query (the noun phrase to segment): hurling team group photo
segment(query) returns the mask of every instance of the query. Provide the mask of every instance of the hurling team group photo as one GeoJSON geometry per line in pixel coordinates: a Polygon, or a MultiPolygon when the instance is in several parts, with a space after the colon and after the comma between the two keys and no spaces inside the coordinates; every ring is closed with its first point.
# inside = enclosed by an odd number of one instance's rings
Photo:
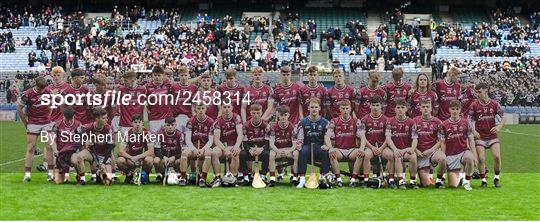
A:
{"type": "Polygon", "coordinates": [[[74,1],[8,1],[0,4],[0,177],[2,220],[288,220],[540,220],[540,162],[537,148],[540,143],[540,4],[534,1],[465,1],[389,0],[379,1],[357,0],[275,0],[195,1],[191,0],[125,1],[78,0],[74,1]],[[110,207],[88,202],[99,193],[115,200],[110,207]],[[241,212],[271,200],[271,208],[249,215],[241,212]],[[141,207],[149,209],[122,217],[112,212],[127,212],[141,207]],[[143,197],[157,205],[138,204],[136,200],[143,197]],[[46,210],[57,207],[77,206],[66,211],[46,210]],[[175,205],[185,210],[162,214],[175,205]],[[335,210],[310,214],[320,208],[335,210]],[[375,208],[362,209],[370,200],[375,208]],[[34,209],[25,208],[29,203],[38,203],[34,209]],[[351,211],[365,211],[339,218],[351,211]],[[391,216],[385,209],[395,208],[391,216]]]}

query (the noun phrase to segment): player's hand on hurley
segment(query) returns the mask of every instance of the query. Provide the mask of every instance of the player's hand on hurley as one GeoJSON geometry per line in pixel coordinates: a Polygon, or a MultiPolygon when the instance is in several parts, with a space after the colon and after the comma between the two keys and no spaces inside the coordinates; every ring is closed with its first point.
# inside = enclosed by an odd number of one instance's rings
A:
{"type": "Polygon", "coordinates": [[[363,149],[358,149],[357,156],[357,157],[362,158],[365,156],[365,153],[363,149]]]}
{"type": "Polygon", "coordinates": [[[373,154],[376,156],[380,156],[382,154],[382,150],[379,148],[373,148],[373,154]]]}
{"type": "Polygon", "coordinates": [[[416,150],[416,153],[417,157],[424,157],[424,153],[418,150],[416,150]]]}
{"type": "Polygon", "coordinates": [[[56,150],[53,150],[53,155],[54,157],[58,157],[58,150],[54,149],[56,150]]]}

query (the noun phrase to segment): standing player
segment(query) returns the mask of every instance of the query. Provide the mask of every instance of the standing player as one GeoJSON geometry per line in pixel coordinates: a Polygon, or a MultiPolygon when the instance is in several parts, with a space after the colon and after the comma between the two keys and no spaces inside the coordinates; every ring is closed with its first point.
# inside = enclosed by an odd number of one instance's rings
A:
{"type": "MultiPolygon", "coordinates": [[[[69,88],[69,84],[65,81],[65,74],[64,70],[61,66],[57,66],[52,69],[51,74],[53,78],[53,83],[48,86],[47,85],[47,89],[53,94],[64,95],[65,89],[69,88]]],[[[55,122],[63,119],[62,107],[58,107],[54,108],[51,108],[51,121],[55,122]]],[[[61,101],[56,101],[59,102],[61,101]]]]}
{"type": "MultiPolygon", "coordinates": [[[[326,91],[325,87],[318,83],[318,76],[319,78],[318,70],[316,66],[312,66],[307,69],[308,75],[308,84],[301,87],[300,91],[300,95],[302,103],[301,104],[303,111],[302,116],[309,116],[309,100],[312,98],[318,98],[321,102],[325,100],[326,91]]],[[[325,109],[324,104],[321,108],[320,115],[324,116],[325,109]]]]}
{"type": "Polygon", "coordinates": [[[461,112],[461,104],[458,100],[454,100],[449,103],[451,117],[441,124],[440,129],[442,140],[441,146],[446,155],[446,160],[449,173],[449,186],[453,187],[457,187],[459,183],[459,173],[462,163],[465,167],[465,178],[463,182],[463,187],[468,191],[472,190],[470,183],[471,176],[473,171],[474,161],[476,157],[475,150],[475,144],[472,126],[466,118],[460,116],[461,112]]]}
{"type": "MultiPolygon", "coordinates": [[[[210,95],[210,101],[206,100],[205,101],[203,97],[203,103],[208,104],[210,104],[206,106],[206,113],[212,120],[216,120],[218,116],[219,112],[219,103],[218,105],[219,100],[213,100],[217,97],[218,97],[217,93],[219,93],[219,92],[212,88],[212,82],[210,74],[206,72],[201,75],[200,82],[198,90],[198,92],[204,94],[204,92],[208,92],[207,95],[210,95]]],[[[194,107],[195,109],[195,106],[191,106],[194,107]]]]}
{"type": "Polygon", "coordinates": [[[361,143],[360,150],[364,150],[365,156],[363,166],[364,180],[362,184],[363,189],[367,187],[367,182],[369,179],[369,173],[371,166],[371,159],[375,157],[382,157],[388,161],[387,166],[389,173],[389,184],[391,188],[396,188],[394,180],[394,155],[391,149],[387,147],[385,135],[385,126],[387,122],[387,118],[382,113],[382,108],[383,98],[375,94],[370,100],[370,105],[371,113],[365,116],[361,119],[360,132],[361,143]]]}
{"type": "Polygon", "coordinates": [[[499,103],[494,100],[489,98],[489,86],[485,83],[479,83],[476,87],[479,97],[479,99],[474,101],[471,106],[470,113],[474,128],[474,132],[476,139],[476,149],[478,156],[478,165],[480,172],[480,176],[482,180],[482,188],[488,187],[487,186],[485,167],[485,150],[489,148],[492,152],[495,173],[494,180],[494,185],[497,189],[501,187],[499,174],[501,169],[500,146],[498,137],[498,133],[504,125],[503,118],[503,112],[499,103]]]}
{"type": "Polygon", "coordinates": [[[281,83],[277,85],[274,91],[275,107],[282,105],[286,105],[290,107],[290,112],[289,121],[293,124],[297,124],[302,116],[302,112],[300,104],[300,91],[301,85],[297,83],[291,82],[291,71],[290,67],[286,66],[282,66],[280,70],[281,79],[281,83]]]}
{"type": "Polygon", "coordinates": [[[432,87],[434,92],[437,94],[438,101],[437,101],[440,107],[438,111],[438,118],[442,121],[444,121],[450,117],[450,103],[451,101],[459,99],[461,94],[461,89],[460,85],[458,81],[458,77],[460,73],[459,69],[455,67],[451,67],[447,73],[447,77],[444,79],[438,80],[434,82],[432,87]]]}
{"type": "Polygon", "coordinates": [[[352,106],[351,102],[348,100],[343,100],[339,102],[341,116],[334,118],[330,121],[325,137],[325,144],[329,149],[329,153],[331,166],[337,179],[337,184],[339,187],[343,186],[343,182],[340,176],[340,172],[339,161],[344,159],[350,162],[354,161],[353,170],[353,174],[351,180],[351,186],[355,186],[357,178],[357,175],[363,160],[364,152],[358,149],[357,138],[359,137],[360,121],[356,118],[351,116],[352,106]],[[355,171],[354,167],[355,165],[357,169],[355,171]],[[331,143],[333,139],[335,143],[331,143]]]}
{"type": "Polygon", "coordinates": [[[147,104],[148,111],[149,127],[150,133],[155,133],[165,125],[165,119],[173,115],[173,107],[172,103],[173,101],[171,91],[171,86],[169,82],[164,80],[164,69],[160,66],[154,66],[152,70],[152,81],[146,84],[146,89],[148,105],[147,104]]]}
{"type": "MultiPolygon", "coordinates": [[[[345,84],[345,80],[344,73],[339,69],[335,69],[333,72],[333,77],[335,82],[335,86],[334,86],[326,92],[326,101],[325,105],[327,109],[327,113],[331,113],[330,114],[332,118],[336,118],[340,116],[340,102],[346,100],[353,101],[354,97],[354,90],[352,86],[345,84]]],[[[355,114],[350,114],[353,115],[355,114]]]]}
{"type": "MultiPolygon", "coordinates": [[[[64,94],[67,95],[69,94],[72,95],[86,94],[90,92],[89,88],[84,83],[86,79],[86,75],[84,70],[77,68],[71,71],[71,85],[65,89],[64,94]]],[[[86,99],[82,101],[67,101],[70,102],[75,102],[78,103],[72,106],[75,112],[75,119],[79,121],[83,124],[93,123],[92,112],[91,108],[92,107],[88,106],[86,99]]]]}
{"type": "Polygon", "coordinates": [[[231,104],[233,109],[232,112],[233,113],[240,116],[241,114],[241,104],[244,100],[244,96],[246,96],[244,87],[238,83],[236,78],[237,74],[235,69],[226,69],[225,72],[225,77],[226,79],[224,83],[218,86],[218,90],[221,94],[222,102],[228,100],[231,104]]]}
{"type": "Polygon", "coordinates": [[[179,70],[180,83],[172,85],[172,92],[175,98],[174,105],[177,127],[179,130],[183,131],[189,118],[192,116],[193,112],[191,104],[194,99],[197,95],[197,87],[193,84],[189,83],[190,71],[187,67],[181,67],[179,70]]]}
{"type": "MultiPolygon", "coordinates": [[[[211,165],[211,161],[213,140],[213,131],[212,127],[214,124],[214,120],[206,114],[206,106],[202,103],[194,103],[195,109],[195,116],[194,116],[188,120],[185,133],[187,146],[186,155],[183,154],[182,156],[191,157],[199,159],[204,158],[204,161],[200,170],[198,185],[201,187],[205,187],[206,185],[207,174],[211,165]]],[[[187,168],[183,168],[185,173],[187,168]]],[[[182,165],[181,170],[182,172],[182,165]]]]}
{"type": "Polygon", "coordinates": [[[132,128],[126,133],[119,135],[123,138],[119,150],[117,164],[120,170],[126,174],[126,177],[124,183],[133,183],[133,172],[136,168],[138,166],[142,164],[142,168],[146,173],[151,171],[154,158],[154,145],[151,140],[150,142],[143,138],[150,133],[144,128],[143,116],[139,115],[135,115],[132,119],[132,128]],[[136,138],[138,139],[131,139],[136,138]]]}
{"type": "MultiPolygon", "coordinates": [[[[25,156],[25,174],[22,182],[29,182],[31,179],[31,169],[34,156],[37,138],[41,133],[50,131],[52,126],[50,114],[51,114],[51,110],[49,106],[43,105],[41,99],[42,95],[48,94],[51,92],[46,88],[47,84],[45,78],[41,77],[37,77],[35,80],[35,86],[25,91],[21,97],[17,107],[19,115],[27,131],[27,150],[25,156]]],[[[48,181],[52,181],[54,176],[53,173],[53,153],[50,144],[46,144],[45,161],[48,165],[49,172],[48,175],[48,181]]]]}
{"type": "Polygon", "coordinates": [[[392,71],[393,82],[388,82],[385,87],[387,98],[386,103],[387,105],[385,115],[388,117],[392,117],[396,115],[395,105],[397,100],[403,100],[408,101],[408,94],[412,87],[408,82],[403,80],[403,72],[402,68],[394,68],[392,71]]]}
{"type": "Polygon", "coordinates": [[[81,138],[90,138],[86,141],[82,141],[83,147],[86,148],[76,154],[77,162],[75,166],[79,174],[77,178],[79,184],[84,185],[85,183],[85,161],[91,164],[104,165],[104,173],[106,173],[108,177],[112,176],[111,158],[114,146],[113,136],[111,127],[107,123],[107,113],[102,107],[96,107],[93,112],[94,122],[83,125],[77,129],[77,133],[84,134],[81,138]]]}
{"type": "Polygon", "coordinates": [[[314,158],[320,161],[322,166],[320,170],[320,174],[321,176],[329,172],[330,166],[328,152],[329,147],[324,145],[324,137],[329,121],[319,115],[321,102],[317,98],[312,98],[309,103],[310,115],[302,119],[297,126],[299,143],[303,144],[299,156],[298,172],[300,176],[299,182],[296,188],[303,188],[306,182],[305,175],[307,168],[307,164],[311,156],[311,152],[313,152],[314,158]]]}
{"type": "Polygon", "coordinates": [[[465,118],[469,118],[470,110],[470,108],[473,103],[477,98],[477,96],[475,92],[475,87],[473,83],[469,81],[469,78],[470,77],[466,76],[461,78],[461,94],[459,100],[463,105],[462,112],[462,114],[465,118]]]}
{"type": "Polygon", "coordinates": [[[273,95],[273,91],[270,86],[262,82],[262,76],[264,72],[263,68],[259,67],[255,67],[252,73],[253,81],[251,85],[247,86],[245,90],[249,95],[251,100],[251,104],[242,103],[241,108],[241,113],[242,121],[245,122],[251,119],[252,115],[251,116],[250,108],[252,104],[257,103],[262,106],[262,120],[268,120],[274,114],[272,113],[274,102],[273,95]]]}
{"type": "Polygon", "coordinates": [[[369,81],[368,85],[361,88],[357,91],[356,100],[356,108],[355,113],[358,118],[362,118],[368,115],[371,111],[371,107],[370,103],[371,99],[375,96],[379,96],[382,100],[381,104],[381,108],[384,112],[385,104],[382,102],[386,101],[386,94],[385,90],[378,86],[380,79],[380,74],[375,70],[371,70],[368,74],[368,81],[369,81]]]}
{"type": "Polygon", "coordinates": [[[276,159],[277,160],[281,158],[293,159],[293,166],[291,170],[293,174],[293,177],[291,182],[294,186],[298,185],[298,157],[299,153],[298,149],[301,147],[296,143],[294,142],[295,128],[289,121],[289,108],[283,105],[278,107],[277,108],[278,118],[277,122],[270,128],[269,137],[269,144],[270,148],[269,159],[269,163],[270,181],[269,186],[274,186],[275,182],[276,159]]]}
{"type": "Polygon", "coordinates": [[[436,188],[443,188],[443,176],[446,171],[446,157],[440,146],[441,144],[439,136],[439,127],[442,122],[436,117],[432,116],[432,105],[433,101],[428,99],[420,101],[420,108],[422,115],[414,118],[415,126],[418,136],[418,143],[416,147],[416,151],[418,167],[418,172],[421,180],[422,186],[426,187],[432,184],[431,182],[432,178],[431,171],[433,167],[439,166],[436,183],[435,182],[436,188]]]}
{"type": "MultiPolygon", "coordinates": [[[[161,183],[164,178],[163,176],[165,172],[165,167],[176,167],[180,166],[180,160],[182,149],[183,144],[184,146],[184,135],[181,131],[176,128],[177,125],[174,117],[170,116],[165,119],[165,126],[156,132],[156,137],[158,138],[162,137],[163,141],[159,140],[154,144],[154,150],[155,156],[153,162],[157,175],[156,178],[156,182],[161,183]]],[[[131,179],[125,181],[129,183],[131,179]]]]}
{"type": "Polygon", "coordinates": [[[387,123],[385,135],[388,146],[394,153],[395,169],[398,175],[398,184],[401,189],[405,189],[406,185],[403,174],[404,173],[403,166],[403,160],[409,161],[410,183],[411,187],[417,189],[418,187],[416,183],[417,165],[416,149],[418,142],[418,137],[414,121],[406,115],[407,111],[407,108],[405,100],[401,99],[395,102],[395,106],[396,116],[389,118],[387,123]]]}
{"type": "Polygon", "coordinates": [[[73,118],[74,114],[73,108],[69,106],[63,108],[63,114],[64,118],[55,122],[50,133],[52,138],[56,138],[52,142],[52,147],[53,153],[56,158],[55,182],[58,184],[63,183],[69,178],[69,168],[77,163],[77,159],[75,155],[74,155],[78,150],[80,144],[74,141],[65,141],[60,135],[75,134],[77,129],[81,126],[81,123],[73,118]]]}
{"type": "MultiPolygon", "coordinates": [[[[240,167],[243,171],[244,180],[244,185],[248,185],[250,183],[248,173],[249,169],[247,165],[248,161],[254,161],[257,156],[262,162],[262,168],[260,169],[260,173],[263,180],[265,180],[266,174],[268,167],[269,150],[268,139],[268,124],[266,120],[262,120],[262,105],[257,103],[253,103],[250,108],[250,112],[252,117],[249,121],[243,123],[243,136],[242,150],[240,153],[240,167]]],[[[273,178],[274,183],[275,185],[275,174],[273,178]]]]}
{"type": "Polygon", "coordinates": [[[432,91],[430,85],[431,85],[428,76],[424,73],[422,73],[417,76],[415,86],[411,93],[410,97],[410,109],[409,111],[411,119],[422,115],[421,108],[421,102],[425,100],[430,101],[432,109],[432,115],[435,116],[438,109],[438,97],[436,93],[432,91]]]}
{"type": "Polygon", "coordinates": [[[136,84],[136,73],[131,71],[127,71],[123,76],[124,86],[119,87],[118,91],[123,95],[130,94],[132,99],[127,102],[129,103],[120,103],[118,107],[118,111],[120,112],[120,120],[119,122],[120,130],[119,130],[122,134],[130,130],[133,122],[132,119],[133,116],[138,115],[143,116],[144,104],[139,104],[138,97],[141,95],[147,95],[145,86],[140,86],[136,84]]]}
{"type": "Polygon", "coordinates": [[[232,112],[233,108],[231,101],[223,101],[221,107],[222,115],[214,122],[213,133],[215,146],[213,149],[212,157],[211,159],[215,176],[214,180],[212,182],[212,187],[216,187],[221,185],[220,166],[219,158],[226,156],[230,159],[230,172],[234,175],[238,174],[240,147],[243,139],[242,124],[240,116],[232,112]]]}

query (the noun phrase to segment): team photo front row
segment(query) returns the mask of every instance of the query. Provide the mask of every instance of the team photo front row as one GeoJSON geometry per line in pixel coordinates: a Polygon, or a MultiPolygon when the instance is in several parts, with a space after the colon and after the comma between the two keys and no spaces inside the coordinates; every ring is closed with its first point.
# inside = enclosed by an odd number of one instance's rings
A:
{"type": "MultiPolygon", "coordinates": [[[[419,100],[412,107],[410,98],[392,101],[393,115],[387,115],[390,105],[382,95],[372,94],[364,104],[368,109],[363,117],[357,118],[355,103],[348,99],[335,100],[332,106],[314,96],[298,106],[280,99],[280,85],[272,92],[276,101],[267,102],[255,100],[250,104],[240,104],[241,112],[235,111],[236,105],[231,101],[212,106],[198,102],[192,104],[190,115],[164,115],[158,128],[150,116],[160,111],[149,106],[150,129],[146,129],[143,114],[130,115],[130,125],[118,126],[118,116],[111,117],[107,108],[91,107],[88,120],[81,121],[76,106],[63,106],[56,121],[50,122],[41,116],[52,115],[49,107],[39,106],[39,96],[50,87],[42,76],[35,79],[35,86],[24,93],[19,104],[19,112],[27,130],[27,149],[24,182],[31,181],[31,166],[37,139],[45,142],[46,150],[44,157],[49,169],[48,180],[59,184],[69,181],[70,168],[75,168],[77,184],[86,185],[87,162],[92,173],[91,180],[110,185],[117,181],[117,169],[125,176],[124,183],[146,184],[150,182],[150,173],[155,171],[157,183],[185,186],[191,184],[202,187],[237,186],[242,185],[272,187],[284,180],[283,168],[289,165],[292,172],[290,183],[297,188],[313,187],[311,179],[321,188],[344,187],[342,174],[350,177],[349,187],[386,187],[402,189],[434,186],[438,188],[463,186],[465,190],[470,191],[473,171],[480,170],[481,188],[487,187],[485,159],[486,148],[493,152],[495,174],[493,182],[496,188],[500,188],[500,146],[497,133],[503,127],[501,106],[489,97],[489,86],[481,82],[474,87],[477,97],[464,113],[462,101],[455,99],[446,102],[445,109],[428,96],[419,100]],[[322,115],[325,107],[332,112],[330,121],[322,115]],[[313,165],[310,178],[306,180],[307,164],[313,165]],[[444,121],[433,114],[448,113],[449,117],[444,121]],[[318,179],[313,172],[314,165],[320,168],[318,179]],[[219,115],[213,119],[209,114],[209,108],[219,115]],[[208,183],[208,174],[212,167],[213,179],[208,183]],[[418,112],[416,116],[410,118],[412,111],[418,112]],[[405,174],[408,167],[408,183],[405,174]],[[434,171],[437,179],[432,180],[434,171]]],[[[418,75],[416,88],[429,88],[427,75],[418,75]]],[[[330,91],[344,86],[343,74],[338,72],[334,77],[336,84],[330,91]]],[[[281,71],[284,86],[291,86],[289,70],[281,71]]],[[[456,73],[449,73],[449,77],[442,82],[456,84],[456,73]]],[[[226,87],[234,86],[234,76],[227,74],[226,87]]],[[[377,75],[370,73],[370,85],[378,83],[377,75]]],[[[262,82],[254,70],[254,86],[262,82]]],[[[179,85],[188,85],[188,76],[183,76],[179,85]]],[[[96,90],[102,87],[106,88],[105,81],[97,81],[96,90]]],[[[316,81],[316,75],[310,72],[310,85],[316,81]]],[[[77,81],[78,74],[72,72],[72,81],[77,81]]],[[[130,106],[119,107],[120,112],[130,106]]],[[[153,69],[153,74],[163,71],[153,69]]],[[[157,82],[165,82],[162,77],[157,82]]]]}

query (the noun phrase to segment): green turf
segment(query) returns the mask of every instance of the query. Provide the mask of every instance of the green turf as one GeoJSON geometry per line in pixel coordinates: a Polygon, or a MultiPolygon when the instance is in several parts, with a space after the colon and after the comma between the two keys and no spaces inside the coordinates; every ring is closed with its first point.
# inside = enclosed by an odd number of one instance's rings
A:
{"type": "MultiPolygon", "coordinates": [[[[21,182],[23,166],[21,161],[5,164],[6,162],[20,159],[24,156],[25,144],[24,130],[21,124],[0,122],[0,204],[0,219],[5,220],[198,220],[540,220],[540,157],[537,152],[540,142],[540,125],[507,126],[503,129],[511,131],[501,133],[503,164],[502,189],[494,189],[490,180],[488,189],[480,189],[478,180],[473,181],[473,192],[467,192],[461,188],[438,190],[431,188],[415,190],[367,190],[346,188],[327,190],[299,190],[283,184],[274,188],[258,190],[246,187],[230,189],[223,188],[213,189],[203,189],[195,187],[165,187],[155,184],[139,187],[131,185],[116,185],[109,187],[90,184],[84,187],[71,184],[57,185],[45,182],[46,175],[41,173],[33,173],[32,182],[25,184],[21,182]]],[[[41,158],[36,158],[35,164],[41,162],[41,158]]]]}

